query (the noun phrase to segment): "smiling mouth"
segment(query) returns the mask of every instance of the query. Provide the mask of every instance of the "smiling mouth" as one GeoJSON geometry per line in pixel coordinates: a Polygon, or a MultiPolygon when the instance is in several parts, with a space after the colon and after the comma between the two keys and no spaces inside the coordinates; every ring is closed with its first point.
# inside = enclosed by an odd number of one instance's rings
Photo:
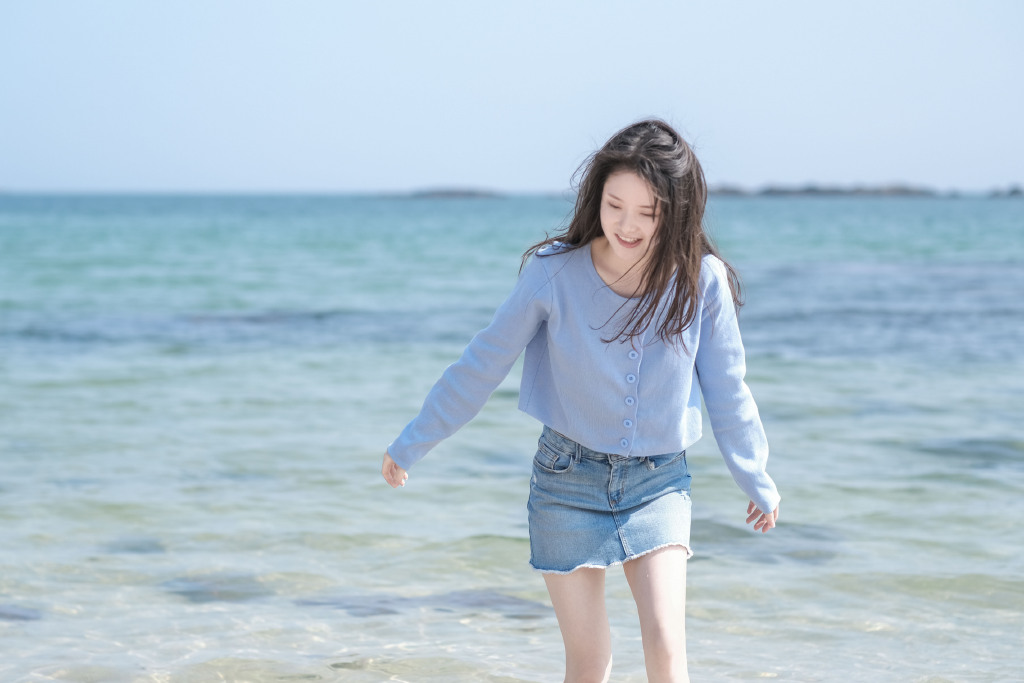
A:
{"type": "Polygon", "coordinates": [[[621,245],[627,248],[632,248],[637,246],[642,242],[642,238],[637,238],[630,240],[625,238],[620,235],[616,234],[617,239],[621,245]]]}

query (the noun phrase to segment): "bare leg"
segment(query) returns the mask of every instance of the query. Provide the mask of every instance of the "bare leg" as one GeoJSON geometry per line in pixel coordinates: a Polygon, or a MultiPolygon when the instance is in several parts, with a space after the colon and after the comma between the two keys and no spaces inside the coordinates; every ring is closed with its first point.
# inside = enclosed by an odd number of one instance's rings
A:
{"type": "Polygon", "coordinates": [[[649,683],[688,683],[685,636],[686,571],[687,551],[681,546],[670,546],[624,563],[624,571],[638,609],[647,675],[649,683]]]}
{"type": "Polygon", "coordinates": [[[609,679],[612,661],[610,628],[605,605],[605,569],[581,568],[569,574],[544,573],[544,577],[554,608],[564,642],[566,663],[565,683],[606,683],[609,679]]]}

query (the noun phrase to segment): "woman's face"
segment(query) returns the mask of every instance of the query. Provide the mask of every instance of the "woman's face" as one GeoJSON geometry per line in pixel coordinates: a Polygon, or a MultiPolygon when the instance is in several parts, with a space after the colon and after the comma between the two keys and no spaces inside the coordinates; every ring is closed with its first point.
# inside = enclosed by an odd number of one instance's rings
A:
{"type": "Polygon", "coordinates": [[[612,173],[605,182],[602,194],[600,216],[602,230],[611,248],[612,255],[628,269],[643,261],[650,252],[658,221],[657,202],[648,183],[634,172],[625,170],[612,173]]]}

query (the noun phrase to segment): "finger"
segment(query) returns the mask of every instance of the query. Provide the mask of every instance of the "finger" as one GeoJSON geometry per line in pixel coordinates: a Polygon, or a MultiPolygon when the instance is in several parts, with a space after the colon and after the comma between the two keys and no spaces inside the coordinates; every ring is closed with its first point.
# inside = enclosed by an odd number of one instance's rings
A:
{"type": "Polygon", "coordinates": [[[747,511],[748,517],[747,515],[746,522],[748,524],[757,519],[764,514],[756,505],[752,500],[748,504],[747,511]]]}
{"type": "Polygon", "coordinates": [[[763,534],[770,529],[775,528],[779,513],[778,505],[773,512],[769,515],[765,515],[764,524],[761,530],[763,534]]]}

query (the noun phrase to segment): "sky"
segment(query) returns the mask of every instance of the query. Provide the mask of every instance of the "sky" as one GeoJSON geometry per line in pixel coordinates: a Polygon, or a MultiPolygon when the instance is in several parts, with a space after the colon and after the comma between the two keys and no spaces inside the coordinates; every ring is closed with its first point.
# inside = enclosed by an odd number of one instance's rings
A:
{"type": "Polygon", "coordinates": [[[874,185],[901,183],[944,191],[980,192],[1024,182],[1024,3],[1017,0],[691,1],[502,1],[154,0],[0,0],[0,192],[398,192],[457,187],[517,192],[564,192],[576,167],[614,132],[637,119],[658,115],[674,125],[694,145],[711,185],[874,185]]]}

